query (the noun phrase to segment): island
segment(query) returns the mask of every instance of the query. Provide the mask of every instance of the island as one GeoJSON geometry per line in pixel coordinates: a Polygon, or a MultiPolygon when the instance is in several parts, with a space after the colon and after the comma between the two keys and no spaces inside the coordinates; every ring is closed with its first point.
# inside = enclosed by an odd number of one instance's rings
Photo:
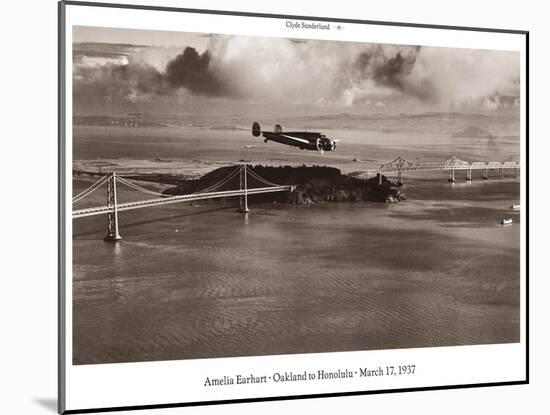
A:
{"type": "MultiPolygon", "coordinates": [[[[323,202],[351,202],[368,201],[392,203],[398,202],[404,198],[396,184],[382,176],[381,185],[378,175],[367,180],[342,174],[338,168],[323,166],[280,166],[248,165],[248,169],[251,173],[247,178],[247,185],[250,188],[267,186],[252,176],[256,175],[271,183],[279,185],[296,185],[295,191],[288,193],[268,193],[248,196],[251,202],[275,202],[301,205],[323,202]]],[[[180,195],[193,193],[210,187],[222,181],[235,170],[235,166],[229,166],[216,169],[197,179],[191,180],[179,180],[176,186],[165,190],[163,194],[172,195],[180,195]]],[[[218,190],[239,189],[239,176],[237,175],[218,190]]]]}

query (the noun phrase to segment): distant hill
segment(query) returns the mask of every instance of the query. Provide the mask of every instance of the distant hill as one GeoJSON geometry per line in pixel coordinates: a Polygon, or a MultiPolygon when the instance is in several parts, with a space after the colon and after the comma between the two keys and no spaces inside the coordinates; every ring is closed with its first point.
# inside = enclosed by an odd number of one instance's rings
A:
{"type": "Polygon", "coordinates": [[[301,129],[313,131],[324,130],[359,130],[378,131],[384,133],[409,133],[448,134],[457,137],[519,137],[520,122],[518,114],[492,113],[427,112],[415,114],[357,114],[345,113],[269,118],[251,118],[239,116],[221,116],[182,114],[156,114],[148,113],[130,114],[126,113],[119,116],[107,115],[79,114],[74,117],[75,124],[86,125],[126,125],[130,122],[151,126],[179,126],[205,128],[215,130],[238,130],[249,131],[252,121],[259,121],[264,128],[269,129],[276,123],[282,124],[284,130],[301,129]]]}
{"type": "Polygon", "coordinates": [[[428,112],[415,114],[356,114],[344,113],[310,116],[285,117],[279,121],[285,128],[285,125],[307,129],[354,129],[375,130],[385,132],[437,133],[444,132],[450,134],[458,134],[470,131],[476,131],[494,135],[519,135],[520,122],[518,113],[471,113],[449,112],[428,112]]]}

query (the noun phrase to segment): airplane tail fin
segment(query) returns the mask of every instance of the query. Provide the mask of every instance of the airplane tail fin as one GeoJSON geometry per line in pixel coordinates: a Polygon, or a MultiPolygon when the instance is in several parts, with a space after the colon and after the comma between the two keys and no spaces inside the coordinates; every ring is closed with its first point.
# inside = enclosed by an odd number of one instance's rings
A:
{"type": "Polygon", "coordinates": [[[258,137],[261,133],[261,128],[259,123],[258,122],[254,122],[252,126],[252,135],[256,137],[258,137]]]}
{"type": "Polygon", "coordinates": [[[283,130],[280,124],[276,124],[274,128],[274,133],[279,134],[283,133],[283,130]]]}

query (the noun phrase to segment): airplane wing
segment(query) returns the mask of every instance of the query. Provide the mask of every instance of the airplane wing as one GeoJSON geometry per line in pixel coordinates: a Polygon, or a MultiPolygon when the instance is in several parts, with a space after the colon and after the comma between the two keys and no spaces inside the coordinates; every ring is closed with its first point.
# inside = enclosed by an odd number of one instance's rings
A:
{"type": "Polygon", "coordinates": [[[310,144],[310,142],[308,140],[295,137],[282,134],[280,134],[281,136],[292,140],[297,142],[306,144],[310,144]]]}

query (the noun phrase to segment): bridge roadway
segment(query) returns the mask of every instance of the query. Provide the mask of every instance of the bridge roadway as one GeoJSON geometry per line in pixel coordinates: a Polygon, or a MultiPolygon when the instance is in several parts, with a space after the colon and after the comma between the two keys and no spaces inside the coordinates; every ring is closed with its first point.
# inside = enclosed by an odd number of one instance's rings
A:
{"type": "Polygon", "coordinates": [[[403,175],[406,173],[425,172],[442,171],[449,171],[450,174],[449,181],[455,182],[455,171],[466,171],[467,175],[466,181],[472,181],[472,170],[482,170],[484,173],[484,179],[488,179],[489,170],[500,170],[501,174],[501,178],[503,178],[505,169],[514,169],[516,173],[516,177],[519,177],[519,173],[520,163],[512,161],[498,162],[491,161],[489,162],[474,162],[470,163],[453,156],[444,161],[432,162],[420,162],[412,161],[399,157],[391,162],[383,165],[376,169],[370,169],[360,172],[356,172],[353,176],[361,178],[374,176],[378,175],[380,186],[382,183],[382,173],[393,174],[397,173],[398,177],[398,183],[403,185],[403,175]]]}
{"type": "MultiPolygon", "coordinates": [[[[225,191],[199,193],[158,198],[133,202],[121,203],[116,205],[116,209],[118,212],[168,204],[225,197],[239,196],[286,191],[292,191],[294,186],[289,185],[287,186],[277,186],[257,188],[253,188],[225,191]]],[[[72,214],[72,219],[111,213],[115,212],[115,205],[104,206],[74,210],[72,214]]]]}
{"type": "Polygon", "coordinates": [[[399,164],[395,163],[384,165],[377,169],[368,169],[363,171],[360,175],[368,175],[382,173],[393,173],[443,171],[462,170],[487,170],[510,169],[519,169],[520,167],[519,163],[515,162],[487,162],[477,162],[469,163],[465,162],[461,163],[447,164],[439,162],[430,163],[430,162],[421,163],[399,164]]]}

